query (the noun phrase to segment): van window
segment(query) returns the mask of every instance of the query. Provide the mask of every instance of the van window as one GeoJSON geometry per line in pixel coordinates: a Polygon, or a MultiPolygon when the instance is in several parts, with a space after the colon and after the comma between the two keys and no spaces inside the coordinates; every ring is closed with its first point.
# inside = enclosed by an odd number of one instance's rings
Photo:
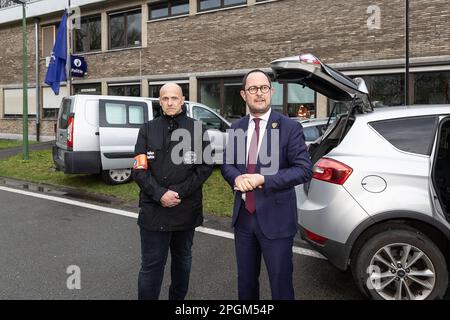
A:
{"type": "Polygon", "coordinates": [[[143,124],[144,122],[144,108],[141,106],[129,106],[129,123],[132,124],[143,124]]]}
{"type": "Polygon", "coordinates": [[[71,99],[63,99],[63,100],[61,104],[61,108],[60,112],[61,114],[59,118],[59,129],[63,129],[63,130],[67,129],[68,125],[68,120],[71,110],[71,99]]]}
{"type": "Polygon", "coordinates": [[[111,103],[107,102],[105,105],[105,109],[106,119],[107,123],[110,124],[123,125],[127,123],[127,119],[126,112],[127,109],[125,104],[111,103]]]}
{"type": "Polygon", "coordinates": [[[102,127],[119,127],[139,128],[148,120],[148,105],[145,101],[140,101],[108,100],[99,99],[99,125],[102,127]]]}
{"type": "Polygon", "coordinates": [[[373,122],[369,124],[390,143],[397,148],[403,151],[408,152],[425,155],[431,155],[432,147],[434,140],[438,118],[435,116],[427,116],[423,117],[405,118],[373,122]]]}
{"type": "Polygon", "coordinates": [[[206,125],[207,129],[212,129],[221,130],[222,124],[222,120],[209,110],[199,107],[194,106],[193,109],[193,119],[201,121],[206,125]]]}

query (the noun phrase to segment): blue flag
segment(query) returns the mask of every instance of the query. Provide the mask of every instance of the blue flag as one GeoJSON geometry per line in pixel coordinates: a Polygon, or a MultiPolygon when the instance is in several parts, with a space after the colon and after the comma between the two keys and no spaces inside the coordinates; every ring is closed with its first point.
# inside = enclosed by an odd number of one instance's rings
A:
{"type": "Polygon", "coordinates": [[[58,28],[58,32],[51,56],[50,62],[45,79],[45,83],[51,86],[53,91],[55,95],[59,95],[61,81],[66,81],[66,73],[67,47],[67,23],[66,25],[67,17],[66,12],[64,12],[62,19],[58,28]]]}

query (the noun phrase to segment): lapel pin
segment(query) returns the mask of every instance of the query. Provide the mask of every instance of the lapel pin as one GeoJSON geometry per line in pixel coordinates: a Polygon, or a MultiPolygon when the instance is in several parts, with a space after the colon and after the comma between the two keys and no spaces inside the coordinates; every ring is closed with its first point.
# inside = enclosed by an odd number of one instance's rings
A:
{"type": "Polygon", "coordinates": [[[278,123],[272,123],[272,128],[275,129],[278,127],[278,123]]]}

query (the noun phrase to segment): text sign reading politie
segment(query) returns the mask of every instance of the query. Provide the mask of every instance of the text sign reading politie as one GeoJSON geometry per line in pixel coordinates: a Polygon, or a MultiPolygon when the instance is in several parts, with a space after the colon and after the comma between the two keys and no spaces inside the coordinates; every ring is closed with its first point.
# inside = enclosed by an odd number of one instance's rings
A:
{"type": "Polygon", "coordinates": [[[71,76],[74,77],[80,77],[80,78],[84,77],[87,72],[87,64],[84,58],[80,56],[73,56],[72,54],[71,59],[71,76]]]}

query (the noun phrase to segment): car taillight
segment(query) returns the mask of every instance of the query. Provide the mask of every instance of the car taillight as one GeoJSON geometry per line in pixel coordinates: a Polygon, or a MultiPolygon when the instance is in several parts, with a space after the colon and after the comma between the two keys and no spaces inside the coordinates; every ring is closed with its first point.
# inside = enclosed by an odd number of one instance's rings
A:
{"type": "Polygon", "coordinates": [[[335,184],[343,185],[348,178],[352,173],[353,169],[342,163],[338,161],[332,159],[326,158],[321,158],[315,165],[313,169],[313,179],[324,181],[335,184]]]}
{"type": "Polygon", "coordinates": [[[316,234],[306,229],[304,229],[305,235],[307,238],[307,239],[320,245],[324,245],[325,243],[328,239],[319,235],[316,234]]]}
{"type": "Polygon", "coordinates": [[[69,116],[68,120],[67,135],[67,148],[73,148],[73,140],[74,120],[74,116],[69,116]]]}
{"type": "Polygon", "coordinates": [[[318,58],[311,54],[305,54],[300,56],[300,61],[303,62],[315,65],[321,65],[320,60],[318,58]]]}

